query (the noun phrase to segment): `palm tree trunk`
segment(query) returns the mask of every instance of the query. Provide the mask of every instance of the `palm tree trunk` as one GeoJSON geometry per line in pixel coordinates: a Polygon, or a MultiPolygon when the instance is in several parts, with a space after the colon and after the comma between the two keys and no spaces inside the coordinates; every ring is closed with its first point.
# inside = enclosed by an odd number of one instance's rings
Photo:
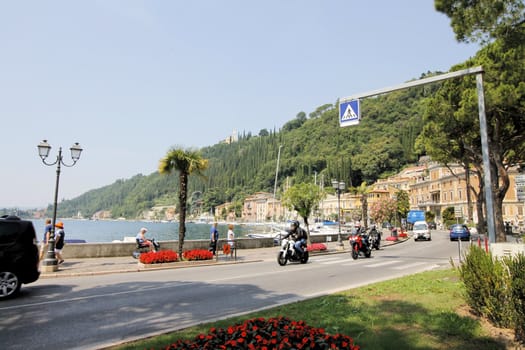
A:
{"type": "Polygon", "coordinates": [[[178,245],[179,253],[179,257],[182,259],[183,248],[186,230],[185,222],[186,216],[187,194],[187,184],[188,176],[185,172],[181,171],[179,177],[179,183],[180,187],[179,196],[179,247],[178,245]]]}

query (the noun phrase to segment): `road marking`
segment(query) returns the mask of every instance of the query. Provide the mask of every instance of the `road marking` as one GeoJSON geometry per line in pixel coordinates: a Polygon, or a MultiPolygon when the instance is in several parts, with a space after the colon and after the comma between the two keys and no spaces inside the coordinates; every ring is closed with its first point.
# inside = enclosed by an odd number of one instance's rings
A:
{"type": "Polygon", "coordinates": [[[342,259],[339,257],[328,257],[330,258],[326,258],[317,260],[317,259],[312,261],[318,261],[323,264],[324,263],[335,260],[339,261],[342,259]]]}
{"type": "Polygon", "coordinates": [[[415,263],[408,264],[404,264],[399,266],[393,267],[392,268],[392,269],[397,270],[402,270],[407,269],[418,266],[424,265],[427,263],[423,262],[413,262],[415,263]]]}
{"type": "Polygon", "coordinates": [[[347,259],[337,259],[339,260],[331,261],[325,261],[320,264],[326,265],[335,264],[340,264],[344,262],[346,262],[349,260],[347,259]]]}
{"type": "Polygon", "coordinates": [[[397,264],[401,262],[401,260],[392,260],[388,261],[377,263],[369,264],[363,266],[365,267],[374,267],[385,266],[395,264],[397,264]]]}

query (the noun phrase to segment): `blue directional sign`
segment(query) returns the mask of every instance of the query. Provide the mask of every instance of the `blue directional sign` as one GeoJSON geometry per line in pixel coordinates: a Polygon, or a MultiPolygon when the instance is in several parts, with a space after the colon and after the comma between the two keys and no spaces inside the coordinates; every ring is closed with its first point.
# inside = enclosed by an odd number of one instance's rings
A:
{"type": "Polygon", "coordinates": [[[360,116],[359,101],[360,100],[356,99],[345,102],[340,103],[339,113],[340,125],[342,127],[346,126],[359,124],[360,116]]]}

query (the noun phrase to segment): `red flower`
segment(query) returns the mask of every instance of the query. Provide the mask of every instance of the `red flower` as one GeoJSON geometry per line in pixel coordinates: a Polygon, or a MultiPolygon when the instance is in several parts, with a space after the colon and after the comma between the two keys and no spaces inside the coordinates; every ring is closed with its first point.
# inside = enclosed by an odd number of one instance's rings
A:
{"type": "Polygon", "coordinates": [[[200,260],[209,260],[213,259],[213,253],[210,251],[202,249],[195,249],[183,252],[183,259],[191,261],[200,260]]]}
{"type": "Polygon", "coordinates": [[[313,243],[307,247],[307,249],[309,252],[316,251],[322,251],[327,250],[327,246],[323,243],[313,243]]]}
{"type": "Polygon", "coordinates": [[[318,349],[345,349],[358,350],[359,346],[354,345],[352,338],[339,334],[332,336],[326,334],[323,328],[318,329],[306,325],[304,321],[293,321],[283,317],[267,319],[261,318],[247,320],[242,323],[228,327],[227,330],[212,328],[207,336],[201,334],[196,337],[193,342],[188,340],[180,340],[165,348],[169,350],[198,349],[250,349],[254,350],[287,349],[293,348],[300,349],[308,348],[313,350],[318,349]],[[268,348],[267,344],[271,344],[268,348]]]}
{"type": "Polygon", "coordinates": [[[152,264],[163,263],[174,262],[178,261],[178,254],[172,250],[164,250],[157,252],[152,252],[142,253],[139,258],[139,262],[146,264],[152,264]]]}

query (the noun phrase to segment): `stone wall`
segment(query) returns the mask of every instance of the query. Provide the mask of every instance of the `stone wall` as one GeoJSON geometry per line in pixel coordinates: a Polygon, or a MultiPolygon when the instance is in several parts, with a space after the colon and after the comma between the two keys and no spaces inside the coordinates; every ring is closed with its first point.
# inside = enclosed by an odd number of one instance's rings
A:
{"type": "Polygon", "coordinates": [[[490,243],[490,250],[493,256],[498,258],[509,257],[515,257],[519,254],[525,254],[525,244],[513,243],[490,243]]]}
{"type": "MultiPolygon", "coordinates": [[[[91,258],[108,257],[131,256],[136,247],[136,242],[114,242],[110,243],[66,243],[62,252],[65,259],[78,258],[91,258]]],[[[236,240],[238,249],[250,249],[272,247],[274,246],[273,238],[241,238],[236,240]]],[[[184,250],[199,249],[208,249],[209,245],[209,240],[186,240],[184,243],[184,250]]],[[[311,238],[312,243],[337,241],[337,235],[313,235],[311,238]]],[[[178,241],[160,241],[161,250],[168,249],[178,251],[178,241]]],[[[225,242],[225,240],[220,240],[218,246],[221,247],[225,242]]]]}

